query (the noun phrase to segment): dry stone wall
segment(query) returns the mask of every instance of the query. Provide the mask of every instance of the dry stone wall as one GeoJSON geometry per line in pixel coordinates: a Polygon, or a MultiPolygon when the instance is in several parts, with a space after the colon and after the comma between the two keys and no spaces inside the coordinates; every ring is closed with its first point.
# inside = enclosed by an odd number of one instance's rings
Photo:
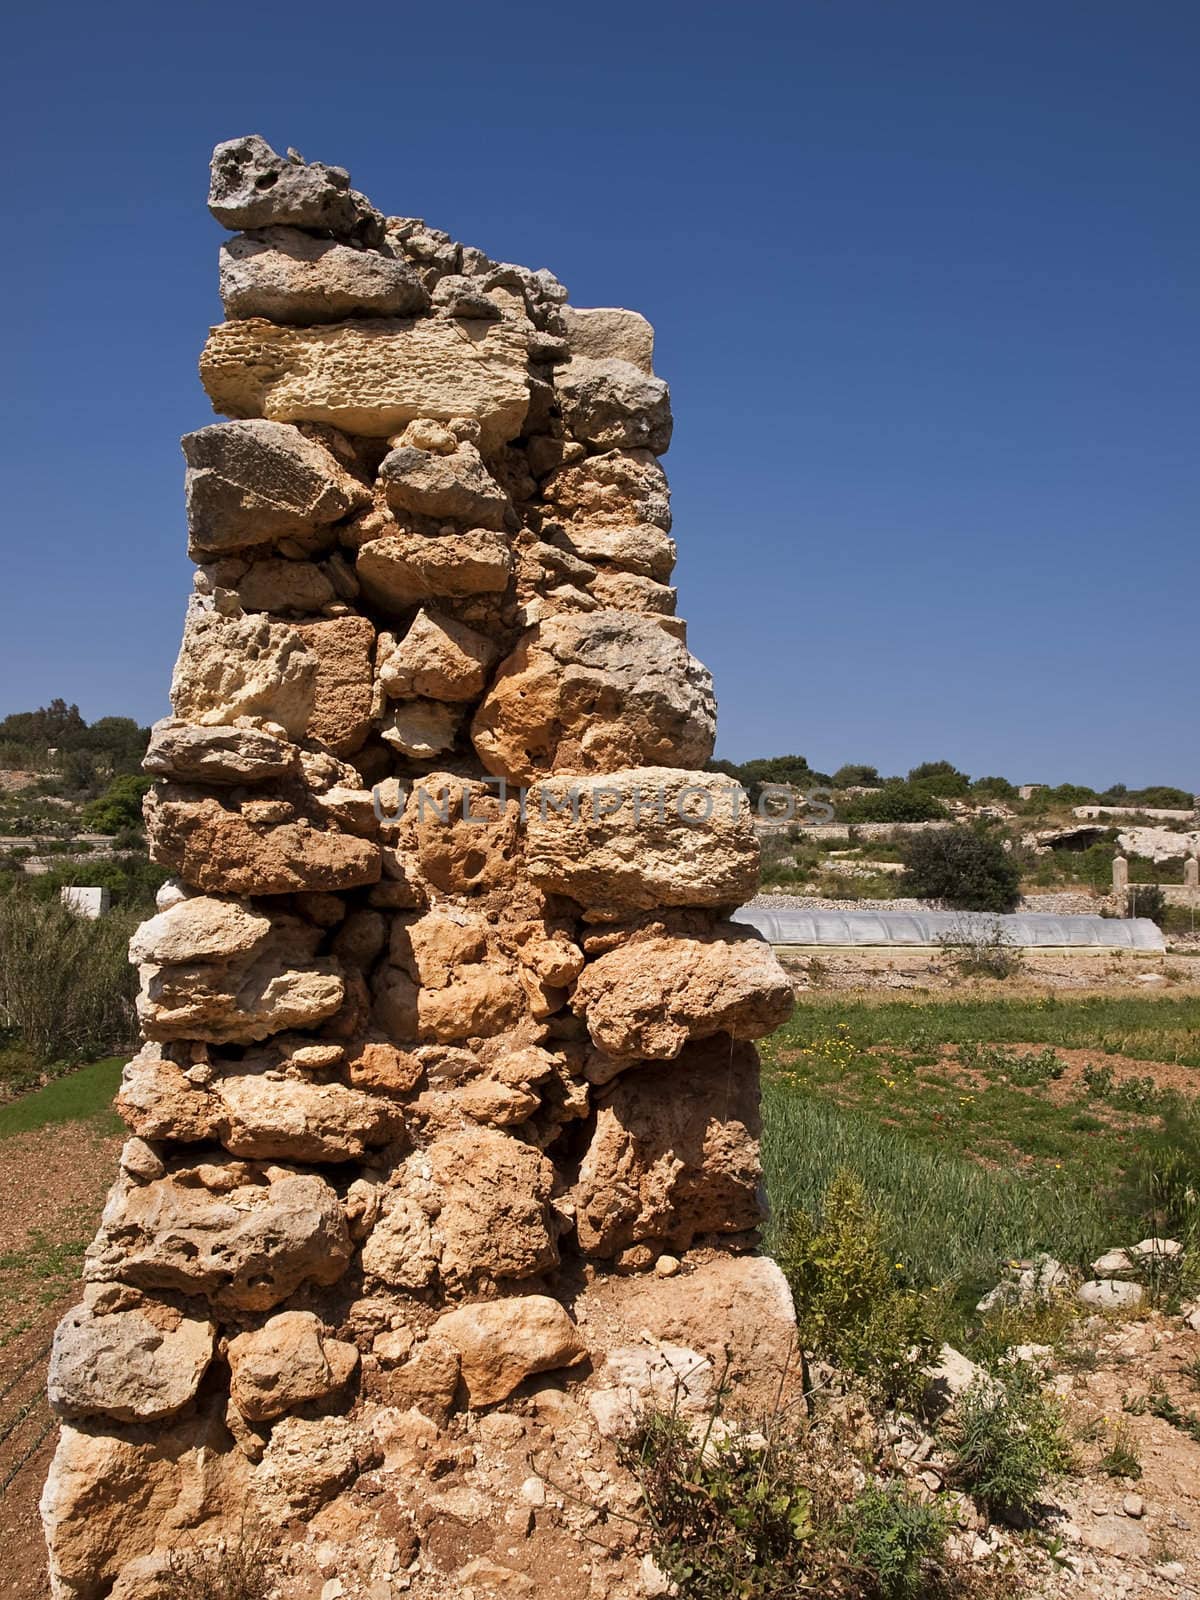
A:
{"type": "Polygon", "coordinates": [[[174,875],[132,943],[144,1045],[126,1070],[118,1104],[130,1134],[86,1267],[83,1298],[58,1329],[49,1386],[62,1433],[42,1504],[58,1600],[154,1596],[182,1542],[201,1553],[251,1521],[272,1530],[280,1594],[473,1594],[638,1595],[650,1587],[629,1522],[608,1521],[598,1554],[584,1530],[637,1498],[613,1443],[683,1350],[694,1382],[726,1350],[747,1382],[789,1343],[787,1295],[771,1265],[753,1255],[760,1214],[755,1039],[786,1017],[792,988],[766,946],[726,919],[757,884],[752,818],[725,780],[704,772],[716,726],[712,687],[676,616],[668,491],[659,458],[672,436],[667,386],[652,371],[652,329],[633,311],[573,309],[554,275],[498,262],[413,218],[383,218],[338,169],[283,157],[252,136],[216,148],[209,208],[233,234],[219,260],[226,322],[209,335],[200,374],[221,420],[184,438],[189,543],[196,575],[167,718],[155,727],[147,759],[150,850],[174,875]]]}

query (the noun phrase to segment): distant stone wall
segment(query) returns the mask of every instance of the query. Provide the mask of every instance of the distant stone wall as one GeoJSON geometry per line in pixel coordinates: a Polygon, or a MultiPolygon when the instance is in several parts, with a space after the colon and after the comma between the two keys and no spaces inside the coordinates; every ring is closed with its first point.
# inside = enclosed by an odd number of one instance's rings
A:
{"type": "Polygon", "coordinates": [[[711,773],[716,704],[676,613],[668,489],[658,459],[672,436],[667,386],[653,373],[650,325],[628,310],[574,310],[553,274],[497,262],[413,218],[383,218],[338,169],[304,162],[248,137],[217,148],[209,207],[233,235],[220,252],[226,322],[211,332],[200,369],[220,421],[183,439],[194,590],[172,686],[173,716],[153,729],[146,813],[152,856],[175,875],[133,941],[144,1046],[127,1068],[117,1106],[131,1133],[87,1264],[83,1297],[56,1336],[49,1393],[63,1428],[43,1502],[55,1596],[146,1600],[180,1548],[200,1553],[249,1524],[266,1529],[288,1593],[315,1594],[333,1573],[344,1596],[553,1593],[567,1600],[642,1593],[643,1570],[628,1522],[609,1522],[607,1556],[583,1542],[601,1507],[627,1513],[638,1495],[613,1445],[645,1394],[703,1398],[728,1349],[733,1379],[769,1373],[790,1350],[790,1302],[776,1268],[752,1255],[760,1220],[755,1039],[789,1014],[792,988],[766,944],[726,919],[757,885],[753,822],[711,773]],[[469,1414],[505,1405],[485,1431],[469,1414]]]}

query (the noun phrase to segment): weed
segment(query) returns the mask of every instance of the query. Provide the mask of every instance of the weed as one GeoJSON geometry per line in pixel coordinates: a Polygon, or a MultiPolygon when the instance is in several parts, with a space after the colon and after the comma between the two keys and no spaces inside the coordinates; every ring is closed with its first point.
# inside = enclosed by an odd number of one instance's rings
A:
{"type": "Polygon", "coordinates": [[[1143,1474],[1136,1448],[1136,1443],[1132,1432],[1124,1421],[1120,1421],[1115,1428],[1108,1448],[1097,1463],[1098,1469],[1113,1478],[1138,1479],[1143,1474]]]}
{"type": "Polygon", "coordinates": [[[927,1565],[942,1555],[949,1529],[949,1521],[940,1507],[929,1505],[895,1483],[884,1486],[872,1485],[862,1492],[848,1509],[846,1520],[847,1545],[853,1561],[871,1576],[883,1600],[918,1600],[926,1593],[925,1576],[927,1565]]]}
{"type": "Polygon", "coordinates": [[[997,918],[977,928],[963,924],[940,936],[937,941],[960,976],[1005,980],[1020,972],[1025,954],[997,918]]]}
{"type": "Polygon", "coordinates": [[[797,1335],[802,1347],[853,1373],[886,1402],[914,1410],[920,1407],[926,1384],[924,1370],[943,1341],[939,1297],[905,1288],[904,1265],[885,1250],[883,1220],[868,1202],[863,1182],[851,1171],[839,1171],[821,1198],[819,1218],[799,1210],[789,1219],[778,1255],[793,1291],[797,1309],[797,1335]]]}
{"type": "Polygon", "coordinates": [[[163,1600],[266,1600],[276,1582],[274,1542],[267,1533],[243,1523],[237,1534],[212,1545],[189,1545],[171,1549],[166,1579],[158,1587],[163,1600]]]}
{"type": "Polygon", "coordinates": [[[1060,1404],[1041,1390],[1037,1375],[1021,1363],[976,1381],[958,1398],[948,1430],[952,1479],[971,1494],[990,1512],[1016,1522],[1033,1518],[1041,1492],[1070,1469],[1073,1460],[1060,1404]]]}

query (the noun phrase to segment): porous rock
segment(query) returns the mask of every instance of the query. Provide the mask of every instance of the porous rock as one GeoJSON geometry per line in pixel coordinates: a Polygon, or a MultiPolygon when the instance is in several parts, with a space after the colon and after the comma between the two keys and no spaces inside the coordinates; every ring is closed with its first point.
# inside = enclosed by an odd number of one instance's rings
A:
{"type": "Polygon", "coordinates": [[[572,1366],[586,1358],[586,1348],[565,1309],[556,1301],[543,1295],[527,1295],[465,1306],[444,1314],[434,1325],[433,1332],[458,1350],[461,1376],[471,1407],[492,1405],[507,1398],[520,1383],[533,1374],[572,1366]]]}

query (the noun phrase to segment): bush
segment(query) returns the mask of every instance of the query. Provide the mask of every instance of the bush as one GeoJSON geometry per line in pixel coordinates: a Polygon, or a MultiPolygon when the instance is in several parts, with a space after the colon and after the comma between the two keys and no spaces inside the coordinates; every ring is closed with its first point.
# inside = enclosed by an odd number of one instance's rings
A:
{"type": "Polygon", "coordinates": [[[926,1592],[925,1567],[942,1554],[949,1530],[948,1519],[939,1507],[928,1505],[897,1484],[871,1486],[861,1493],[848,1510],[846,1522],[847,1543],[852,1557],[871,1578],[883,1600],[919,1600],[926,1592]]]}
{"type": "Polygon", "coordinates": [[[873,822],[892,823],[933,821],[944,817],[945,811],[938,799],[922,786],[898,780],[891,780],[869,794],[857,796],[850,802],[838,808],[840,819],[849,822],[873,822]]]}
{"type": "Polygon", "coordinates": [[[785,1600],[804,1591],[820,1557],[813,1540],[812,1499],[802,1480],[802,1465],[789,1441],[773,1440],[766,1448],[751,1435],[723,1437],[716,1432],[716,1415],[697,1440],[685,1419],[674,1410],[648,1413],[623,1455],[638,1477],[651,1524],[653,1554],[658,1565],[688,1600],[785,1600]]]}
{"type": "Polygon", "coordinates": [[[1020,868],[1005,850],[999,840],[969,828],[949,827],[915,835],[904,843],[903,856],[906,870],[898,885],[901,894],[941,901],[956,909],[1003,913],[1014,911],[1020,897],[1020,868]]]}
{"type": "Polygon", "coordinates": [[[140,830],[142,823],[142,799],[153,783],[150,777],[131,774],[126,774],[113,779],[102,796],[85,806],[82,816],[84,826],[94,831],[107,834],[118,834],[128,830],[140,830]]]}
{"type": "Polygon", "coordinates": [[[1128,892],[1128,913],[1131,917],[1146,918],[1152,921],[1161,928],[1166,920],[1167,906],[1163,889],[1156,884],[1133,885],[1128,892]]]}
{"type": "Polygon", "coordinates": [[[904,1287],[903,1268],[885,1249],[883,1219],[869,1204],[864,1185],[854,1173],[841,1169],[822,1197],[820,1220],[798,1210],[788,1219],[777,1257],[791,1285],[797,1308],[797,1336],[800,1346],[853,1373],[886,1402],[919,1410],[926,1385],[924,1370],[941,1343],[942,1306],[937,1293],[918,1293],[904,1287]]]}
{"type": "Polygon", "coordinates": [[[128,961],[127,946],[137,918],[113,914],[96,921],[85,920],[57,904],[43,901],[25,891],[16,889],[0,897],[0,1027],[12,1033],[41,1063],[102,1056],[127,1048],[134,1040],[135,973],[128,961]]]}
{"type": "Polygon", "coordinates": [[[1024,953],[997,919],[982,928],[972,929],[962,926],[940,936],[937,941],[961,976],[1004,980],[1019,972],[1024,959],[1024,953]]]}
{"type": "Polygon", "coordinates": [[[989,1512],[1016,1522],[1032,1517],[1040,1494],[1070,1469],[1073,1460],[1060,1404],[1042,1391],[1037,1374],[1021,1363],[977,1379],[958,1399],[947,1436],[952,1450],[950,1465],[952,1481],[972,1494],[989,1512]]]}

